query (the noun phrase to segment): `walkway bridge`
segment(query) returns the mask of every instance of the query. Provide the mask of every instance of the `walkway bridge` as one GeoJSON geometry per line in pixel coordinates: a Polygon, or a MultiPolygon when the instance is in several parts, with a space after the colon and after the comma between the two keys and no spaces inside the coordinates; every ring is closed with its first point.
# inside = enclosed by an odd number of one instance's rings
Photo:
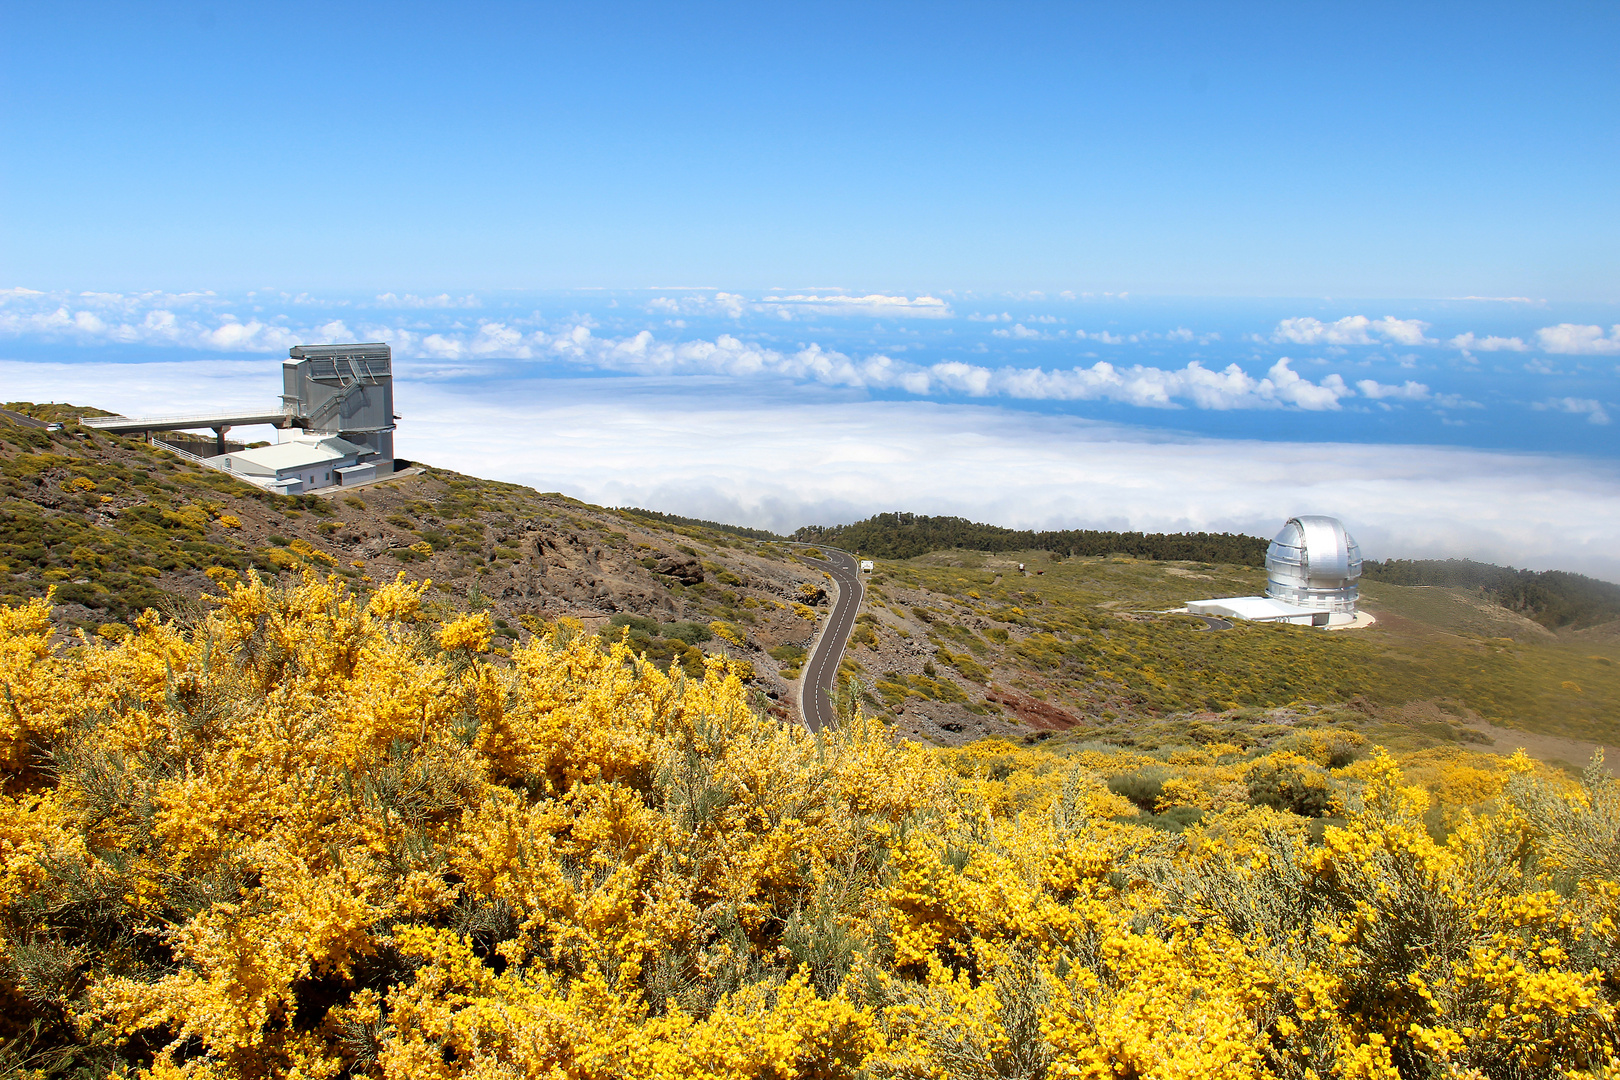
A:
{"type": "Polygon", "coordinates": [[[114,434],[147,434],[158,431],[212,429],[215,433],[218,453],[224,454],[225,434],[230,428],[238,426],[269,425],[285,428],[302,424],[290,411],[279,411],[274,413],[237,411],[174,416],[142,417],[109,416],[80,418],[81,426],[114,434]]]}

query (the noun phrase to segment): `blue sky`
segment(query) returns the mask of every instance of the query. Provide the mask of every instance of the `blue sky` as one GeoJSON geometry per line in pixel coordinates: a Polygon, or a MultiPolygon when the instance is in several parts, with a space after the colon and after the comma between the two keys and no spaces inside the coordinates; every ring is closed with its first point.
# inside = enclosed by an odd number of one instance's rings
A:
{"type": "Polygon", "coordinates": [[[580,496],[784,528],[902,508],[1018,524],[1272,531],[1289,512],[1340,513],[1375,555],[1462,555],[1620,576],[1620,139],[1620,9],[1610,5],[600,5],[6,5],[0,51],[0,398],[68,399],[124,411],[275,394],[276,358],[300,341],[383,337],[399,357],[402,453],[580,496]]]}
{"type": "Polygon", "coordinates": [[[1486,295],[1613,301],[1620,290],[1618,7],[1601,3],[1110,4],[456,4],[30,4],[7,2],[0,51],[4,266],[15,282],[36,288],[529,289],[695,285],[761,289],[827,285],[882,292],[981,289],[1128,291],[1161,295],[1419,297],[1486,295]]]}

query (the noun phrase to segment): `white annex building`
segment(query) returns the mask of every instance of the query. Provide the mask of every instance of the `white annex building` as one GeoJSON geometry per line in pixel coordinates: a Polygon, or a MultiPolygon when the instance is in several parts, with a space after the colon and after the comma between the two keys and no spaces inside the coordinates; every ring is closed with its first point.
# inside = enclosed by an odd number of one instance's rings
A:
{"type": "Polygon", "coordinates": [[[1267,580],[1266,596],[1233,597],[1187,602],[1186,611],[1195,615],[1331,627],[1359,623],[1357,609],[1362,562],[1359,546],[1337,518],[1321,516],[1291,517],[1268,547],[1266,560],[1267,580]]]}
{"type": "Polygon", "coordinates": [[[296,494],[340,484],[352,484],[375,479],[377,471],[370,448],[352,443],[336,435],[299,433],[283,443],[239,451],[213,459],[224,470],[283,494],[296,494]]]}

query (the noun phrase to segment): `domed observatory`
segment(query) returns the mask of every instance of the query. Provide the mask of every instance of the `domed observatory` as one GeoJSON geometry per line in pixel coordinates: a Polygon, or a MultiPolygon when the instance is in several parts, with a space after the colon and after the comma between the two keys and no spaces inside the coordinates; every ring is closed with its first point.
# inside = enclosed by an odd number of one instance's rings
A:
{"type": "Polygon", "coordinates": [[[1183,611],[1207,619],[1235,619],[1333,628],[1371,625],[1372,617],[1357,614],[1362,561],[1359,547],[1338,519],[1324,516],[1290,517],[1267,549],[1267,582],[1266,595],[1189,601],[1183,611]]]}
{"type": "Polygon", "coordinates": [[[1267,597],[1297,607],[1354,617],[1356,613],[1362,564],[1359,546],[1338,519],[1324,516],[1301,516],[1289,519],[1270,544],[1266,555],[1267,597]]]}

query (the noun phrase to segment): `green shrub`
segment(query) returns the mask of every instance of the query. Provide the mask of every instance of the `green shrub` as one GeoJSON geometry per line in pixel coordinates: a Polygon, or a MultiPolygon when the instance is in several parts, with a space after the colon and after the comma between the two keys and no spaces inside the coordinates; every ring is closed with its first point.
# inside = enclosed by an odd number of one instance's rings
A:
{"type": "Polygon", "coordinates": [[[1108,780],[1107,785],[1110,791],[1127,799],[1137,806],[1146,814],[1152,815],[1155,811],[1158,799],[1162,793],[1163,773],[1156,771],[1142,771],[1113,777],[1108,780]]]}
{"type": "Polygon", "coordinates": [[[639,633],[651,638],[659,635],[659,627],[657,621],[651,618],[627,613],[621,613],[613,616],[604,630],[602,636],[612,641],[618,638],[622,628],[629,627],[633,635],[639,633]]]}
{"type": "Polygon", "coordinates": [[[1162,814],[1145,812],[1124,820],[1132,824],[1145,826],[1167,832],[1178,833],[1182,832],[1189,826],[1202,820],[1204,812],[1198,808],[1187,806],[1179,806],[1171,809],[1162,814]]]}
{"type": "Polygon", "coordinates": [[[683,621],[676,621],[665,624],[662,628],[662,636],[669,639],[678,640],[692,646],[711,640],[712,634],[708,627],[698,623],[683,621]]]}
{"type": "Polygon", "coordinates": [[[1318,768],[1280,755],[1259,760],[1251,769],[1248,784],[1249,796],[1252,803],[1290,812],[1306,817],[1321,817],[1331,808],[1332,798],[1327,776],[1318,768]]]}

